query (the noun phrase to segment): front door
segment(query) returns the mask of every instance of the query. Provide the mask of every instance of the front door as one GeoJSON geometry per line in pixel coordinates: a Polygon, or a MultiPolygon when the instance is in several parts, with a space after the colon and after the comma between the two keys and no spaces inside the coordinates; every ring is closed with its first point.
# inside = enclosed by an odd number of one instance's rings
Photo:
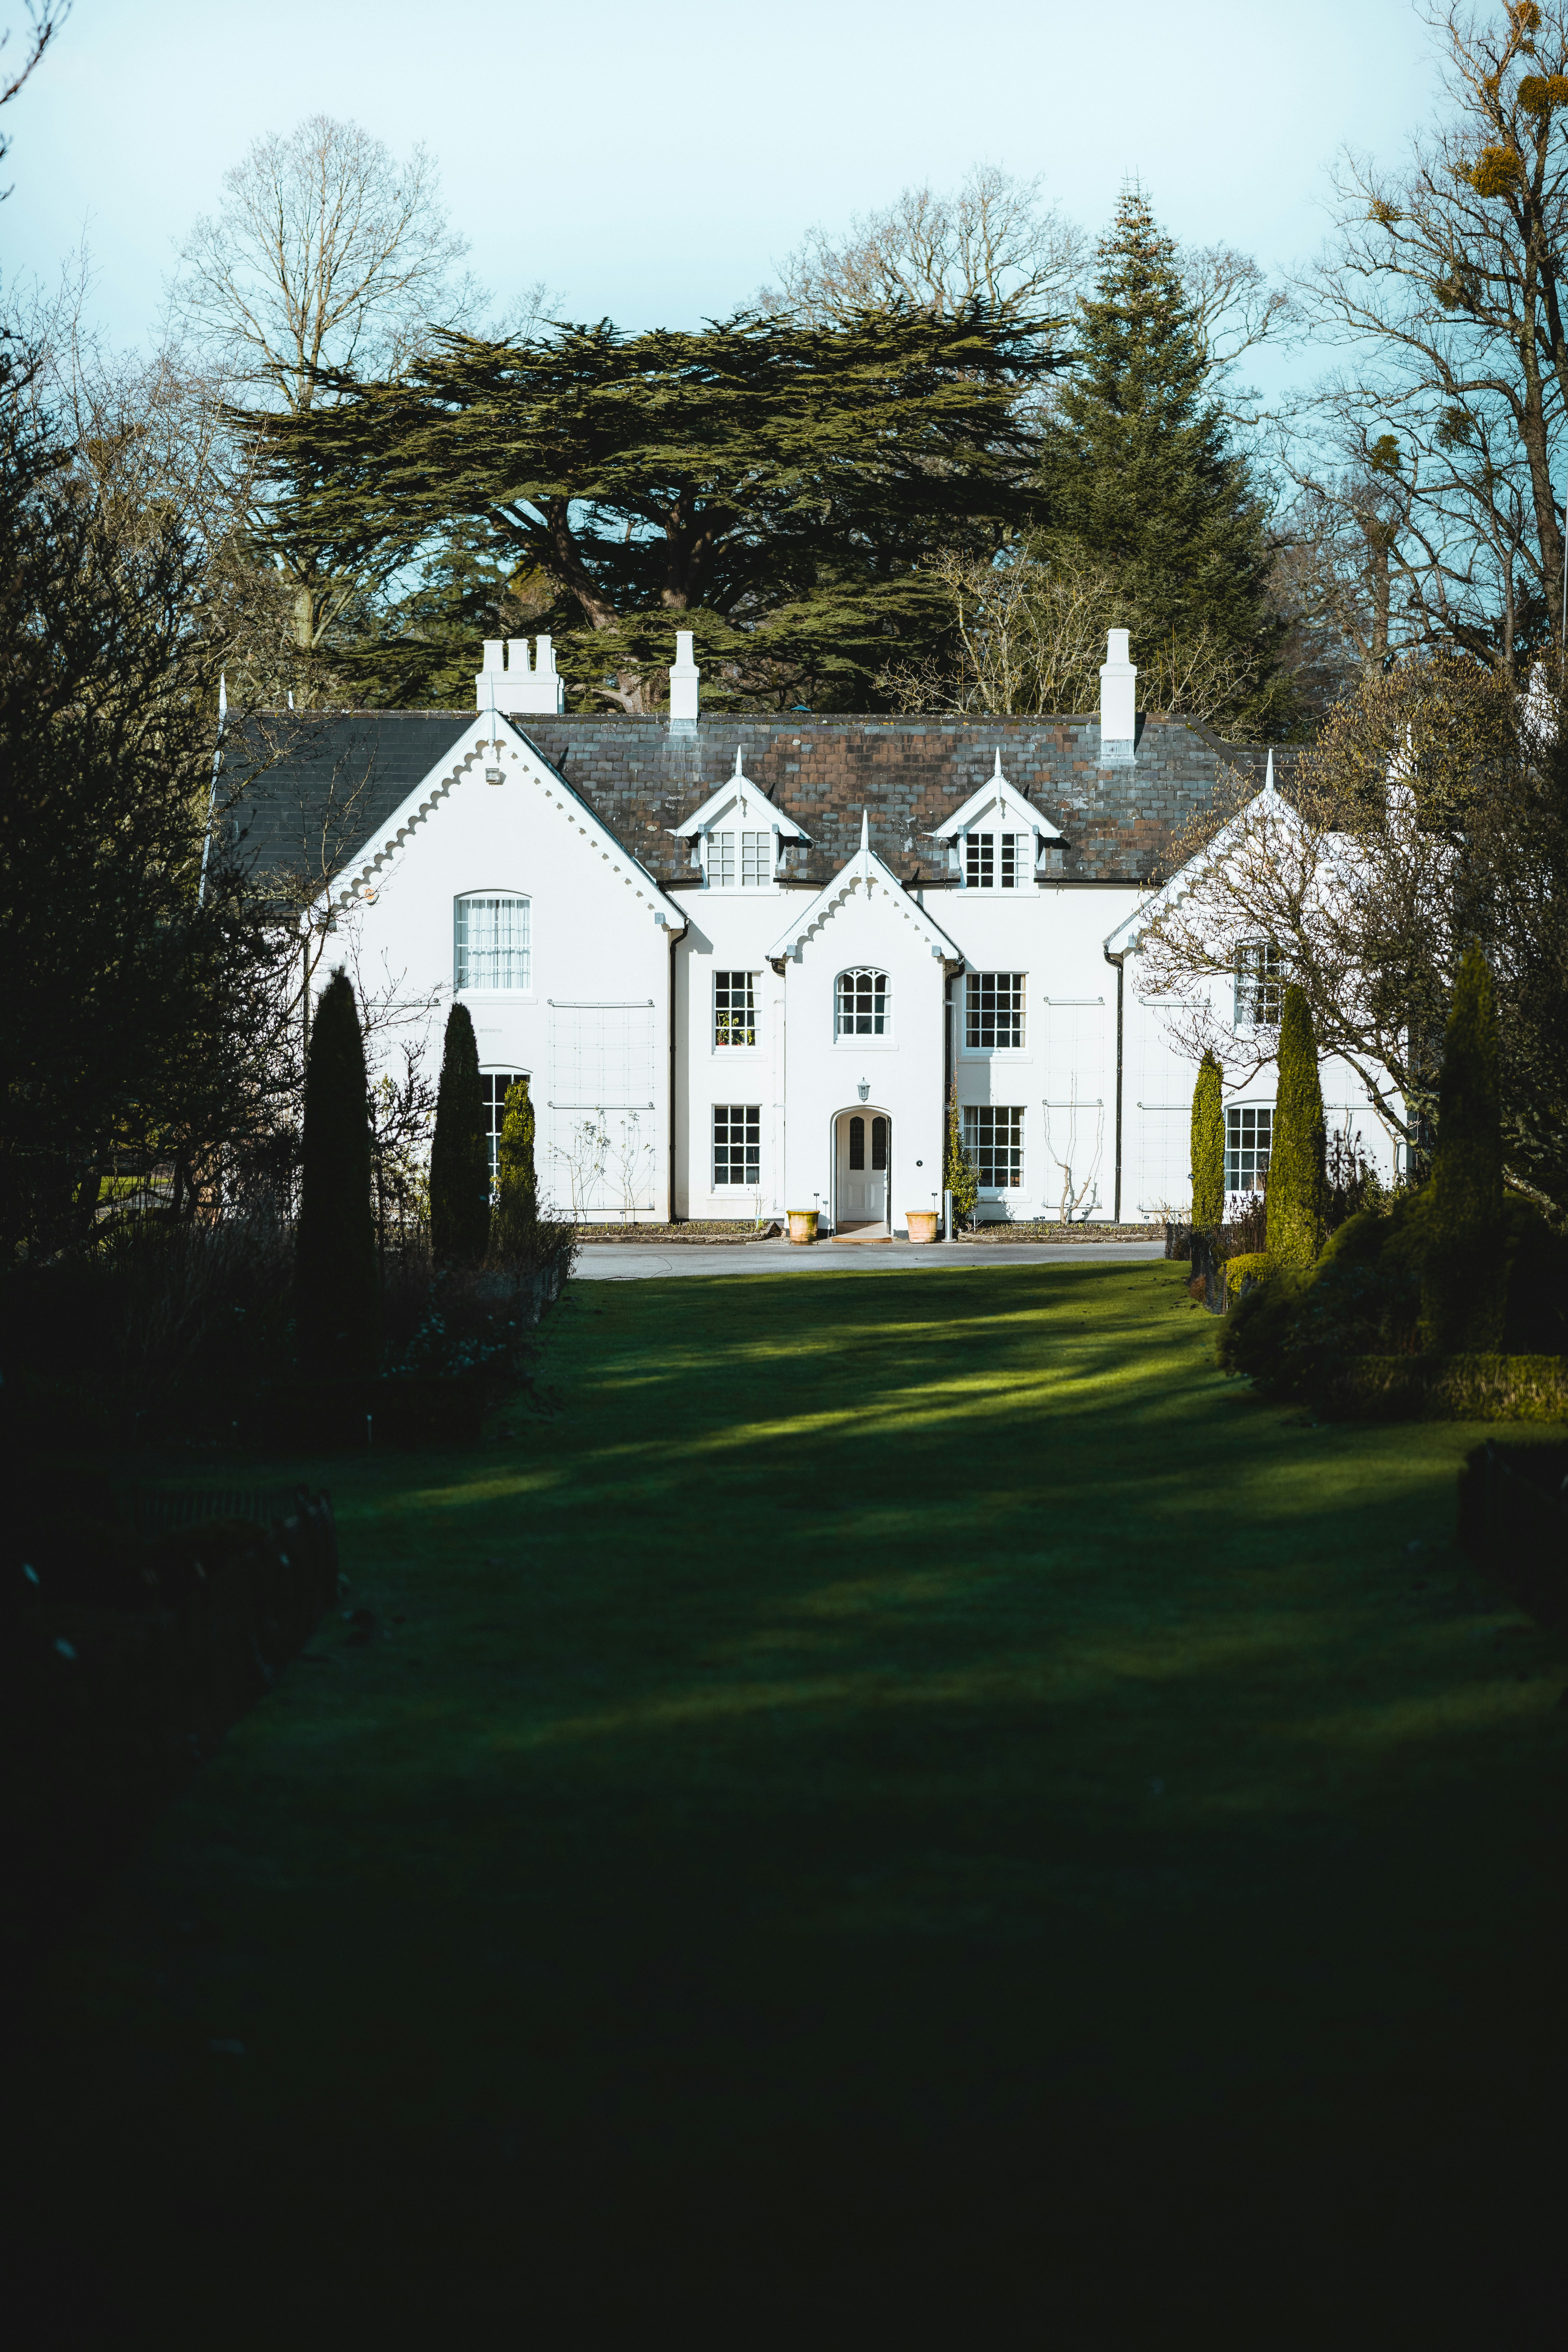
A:
{"type": "Polygon", "coordinates": [[[861,1112],[841,1114],[837,1122],[837,1217],[839,1227],[887,1222],[889,1122],[885,1115],[861,1112]]]}

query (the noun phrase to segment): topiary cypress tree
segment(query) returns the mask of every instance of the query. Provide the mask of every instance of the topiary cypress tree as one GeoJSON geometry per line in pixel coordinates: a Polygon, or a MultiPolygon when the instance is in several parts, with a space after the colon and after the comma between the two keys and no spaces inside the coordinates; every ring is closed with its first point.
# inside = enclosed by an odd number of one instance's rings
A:
{"type": "Polygon", "coordinates": [[[1317,1258],[1323,1236],[1325,1124],[1311,1016],[1304,991],[1293,982],[1284,987],[1278,1057],[1278,1091],[1267,1187],[1267,1244],[1268,1255],[1285,1265],[1310,1266],[1317,1258]]]}
{"type": "Polygon", "coordinates": [[[307,1060],[304,1093],[301,1200],[296,1239],[295,1302],[298,1356],[302,1371],[339,1378],[365,1377],[374,1370],[381,1347],[381,1293],[371,1192],[370,1129],[363,1040],[352,984],[342,968],[334,971],[317,1005],[307,1060]]]}
{"type": "Polygon", "coordinates": [[[1422,1338],[1425,1345],[1446,1350],[1491,1351],[1501,1347],[1506,1302],[1502,1252],[1503,1172],[1497,1019],[1492,975],[1478,943],[1471,942],[1456,981],[1446,1033],[1437,1100],[1437,1129],[1430,1176],[1429,1241],[1422,1274],[1422,1338]]]}
{"type": "Polygon", "coordinates": [[[1192,1223],[1194,1228],[1216,1227],[1223,1220],[1225,1208],[1226,1139],[1220,1064],[1211,1049],[1205,1051],[1201,1061],[1193,1098],[1191,1127],[1192,1223]]]}
{"type": "Polygon", "coordinates": [[[437,1262],[478,1263],[486,1254],[490,1229],[490,1179],[477,1041],[468,1010],[459,1003],[453,1005],[447,1023],[429,1170],[431,1247],[437,1262]]]}
{"type": "Polygon", "coordinates": [[[490,1223],[490,1256],[503,1263],[532,1256],[537,1239],[538,1204],[534,1156],[535,1116],[526,1078],[519,1080],[508,1090],[498,1147],[497,1196],[490,1223]]]}
{"type": "Polygon", "coordinates": [[[976,1213],[979,1189],[978,1173],[974,1161],[963,1148],[961,1114],[955,1084],[950,1088],[944,1177],[945,1189],[951,1194],[954,1228],[970,1223],[976,1213]]]}

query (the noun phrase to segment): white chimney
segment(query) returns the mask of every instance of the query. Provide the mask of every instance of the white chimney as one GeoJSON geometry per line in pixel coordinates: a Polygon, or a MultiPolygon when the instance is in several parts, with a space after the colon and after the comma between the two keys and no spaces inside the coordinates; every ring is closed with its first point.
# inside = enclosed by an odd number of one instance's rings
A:
{"type": "Polygon", "coordinates": [[[673,736],[696,734],[699,712],[699,683],[700,672],[693,658],[693,631],[677,631],[677,660],[670,667],[669,731],[673,736]]]}
{"type": "Polygon", "coordinates": [[[477,708],[481,710],[494,707],[511,713],[532,715],[558,715],[564,711],[564,686],[556,670],[551,636],[542,635],[535,640],[536,655],[531,668],[527,639],[507,640],[505,659],[501,641],[484,640],[484,667],[476,677],[477,708]]]}
{"type": "Polygon", "coordinates": [[[1135,758],[1135,694],[1137,669],[1129,657],[1129,632],[1123,628],[1108,631],[1108,658],[1100,668],[1100,765],[1131,763],[1135,758]]]}

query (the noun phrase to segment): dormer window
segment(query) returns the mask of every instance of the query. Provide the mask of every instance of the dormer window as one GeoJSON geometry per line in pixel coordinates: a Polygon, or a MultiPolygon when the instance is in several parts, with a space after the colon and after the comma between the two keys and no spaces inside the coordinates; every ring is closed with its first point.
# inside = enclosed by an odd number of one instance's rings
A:
{"type": "Polygon", "coordinates": [[[710,835],[708,876],[710,887],[762,887],[772,881],[771,834],[765,831],[726,830],[710,835]]]}
{"type": "Polygon", "coordinates": [[[965,838],[965,885],[973,888],[1015,888],[1017,885],[1019,868],[1025,862],[1025,837],[1016,833],[969,833],[965,838]]]}

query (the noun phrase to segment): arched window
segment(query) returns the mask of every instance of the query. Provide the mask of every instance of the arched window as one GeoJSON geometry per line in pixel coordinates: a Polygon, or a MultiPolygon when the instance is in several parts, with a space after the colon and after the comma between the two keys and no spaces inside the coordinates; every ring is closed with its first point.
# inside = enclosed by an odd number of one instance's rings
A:
{"type": "Polygon", "coordinates": [[[476,892],[458,898],[455,904],[455,989],[458,992],[527,992],[531,986],[531,902],[526,897],[476,892]]]}
{"type": "Polygon", "coordinates": [[[865,1167],[865,1119],[857,1114],[849,1121],[848,1165],[851,1171],[863,1171],[865,1167]]]}
{"type": "Polygon", "coordinates": [[[836,1033],[838,1037],[881,1036],[890,1032],[890,985],[887,973],[869,968],[860,968],[841,972],[837,977],[836,1033]]]}

